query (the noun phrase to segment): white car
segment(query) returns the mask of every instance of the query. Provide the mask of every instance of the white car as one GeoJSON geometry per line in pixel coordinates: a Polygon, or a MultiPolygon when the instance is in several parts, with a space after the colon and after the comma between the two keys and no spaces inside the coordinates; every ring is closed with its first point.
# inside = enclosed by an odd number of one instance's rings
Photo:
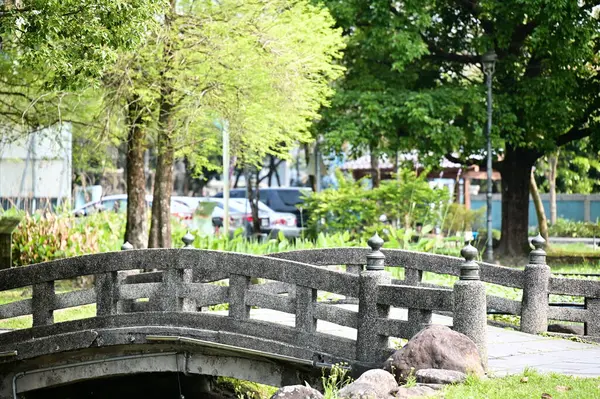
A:
{"type": "MultiPolygon", "coordinates": [[[[276,212],[263,203],[259,201],[259,217],[261,220],[261,232],[275,236],[281,231],[287,237],[300,237],[301,229],[297,227],[297,219],[295,215],[291,213],[276,212]]],[[[243,225],[250,229],[252,225],[252,219],[250,203],[247,199],[239,198],[230,198],[229,202],[230,222],[231,229],[234,230],[243,225]]],[[[216,225],[222,225],[222,219],[224,216],[224,199],[211,197],[173,197],[174,199],[186,203],[191,209],[197,209],[199,204],[204,202],[208,203],[210,202],[218,204],[212,211],[211,217],[216,225]]]]}
{"type": "MultiPolygon", "coordinates": [[[[100,200],[87,203],[79,208],[75,209],[72,213],[77,217],[87,216],[98,212],[111,211],[119,213],[123,213],[126,212],[127,206],[127,194],[116,194],[102,197],[100,200]]],[[[193,210],[185,203],[172,198],[171,201],[171,215],[185,221],[191,221],[193,214],[193,210]]],[[[145,199],[148,207],[151,208],[153,196],[147,195],[146,194],[145,199]]]]}

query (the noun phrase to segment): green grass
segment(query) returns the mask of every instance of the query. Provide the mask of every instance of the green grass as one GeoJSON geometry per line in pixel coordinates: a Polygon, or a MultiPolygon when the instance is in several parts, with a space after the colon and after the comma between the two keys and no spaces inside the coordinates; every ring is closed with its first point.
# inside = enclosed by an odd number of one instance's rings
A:
{"type": "MultiPolygon", "coordinates": [[[[596,255],[600,256],[600,250],[584,243],[573,243],[563,244],[553,243],[547,250],[548,256],[554,256],[581,255],[596,255]]],[[[600,239],[598,239],[599,244],[600,243],[600,239]]]]}
{"type": "Polygon", "coordinates": [[[450,386],[441,394],[446,399],[503,399],[507,398],[514,399],[534,399],[543,398],[542,394],[548,394],[553,399],[595,399],[600,398],[600,378],[580,378],[556,374],[540,374],[533,370],[526,370],[523,374],[509,376],[501,378],[479,379],[470,375],[465,384],[450,386]]]}

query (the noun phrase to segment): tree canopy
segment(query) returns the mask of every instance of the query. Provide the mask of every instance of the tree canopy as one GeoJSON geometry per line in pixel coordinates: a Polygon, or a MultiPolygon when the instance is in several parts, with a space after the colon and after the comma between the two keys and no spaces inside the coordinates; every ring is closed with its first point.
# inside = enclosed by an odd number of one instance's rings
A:
{"type": "Polygon", "coordinates": [[[0,7],[0,36],[2,40],[2,51],[8,56],[16,71],[20,68],[42,70],[45,87],[68,89],[96,84],[107,66],[117,59],[120,50],[136,48],[156,22],[155,18],[166,4],[166,0],[5,0],[0,7]]]}
{"type": "Polygon", "coordinates": [[[528,184],[531,167],[540,156],[575,140],[599,134],[596,116],[600,105],[599,48],[600,25],[592,2],[538,0],[534,1],[440,0],[425,2],[409,0],[402,2],[325,1],[348,39],[348,49],[343,60],[349,74],[338,86],[331,110],[327,111],[321,128],[332,147],[337,148],[343,140],[348,140],[359,150],[367,144],[376,145],[380,151],[419,150],[423,161],[439,162],[442,157],[465,164],[480,164],[485,146],[485,91],[480,64],[482,54],[493,48],[498,56],[493,84],[494,100],[494,122],[491,134],[494,147],[494,167],[502,173],[503,210],[501,252],[510,255],[521,254],[527,239],[528,184]]]}

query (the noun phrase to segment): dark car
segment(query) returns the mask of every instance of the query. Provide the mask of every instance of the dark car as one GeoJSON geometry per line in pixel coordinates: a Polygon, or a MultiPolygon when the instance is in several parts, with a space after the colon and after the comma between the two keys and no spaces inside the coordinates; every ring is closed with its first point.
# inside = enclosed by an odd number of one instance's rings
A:
{"type": "MultiPolygon", "coordinates": [[[[297,224],[298,227],[305,227],[308,219],[306,212],[302,209],[303,197],[311,192],[310,188],[292,187],[283,188],[279,187],[259,188],[259,198],[261,202],[265,203],[268,207],[277,212],[286,212],[296,214],[297,224]]],[[[247,190],[244,188],[240,189],[234,189],[230,190],[230,198],[247,198],[247,190]]],[[[223,196],[222,191],[213,197],[222,198],[223,196]]]]}

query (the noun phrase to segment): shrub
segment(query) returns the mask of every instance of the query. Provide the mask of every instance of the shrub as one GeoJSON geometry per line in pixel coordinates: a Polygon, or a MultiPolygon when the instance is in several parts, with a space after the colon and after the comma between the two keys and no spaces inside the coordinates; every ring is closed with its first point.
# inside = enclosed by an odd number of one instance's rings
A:
{"type": "Polygon", "coordinates": [[[464,205],[453,203],[448,206],[446,214],[443,219],[442,230],[449,235],[453,235],[458,232],[469,231],[467,230],[475,231],[480,230],[482,227],[485,212],[485,208],[481,208],[477,210],[473,210],[467,209],[464,205]]]}
{"type": "Polygon", "coordinates": [[[429,224],[433,226],[440,225],[451,194],[445,189],[431,188],[426,179],[426,172],[417,177],[414,171],[401,171],[400,180],[390,180],[382,181],[380,187],[369,189],[363,180],[354,181],[338,172],[339,189],[330,188],[310,195],[305,199],[305,208],[310,216],[308,224],[309,232],[313,237],[319,232],[335,233],[340,232],[349,232],[353,238],[364,238],[371,235],[375,230],[380,232],[390,227],[380,220],[380,215],[386,215],[388,221],[400,221],[400,226],[407,230],[414,227],[418,223],[424,226],[429,224]]]}
{"type": "Polygon", "coordinates": [[[591,238],[600,236],[600,225],[597,223],[585,222],[562,219],[558,219],[555,224],[549,226],[548,231],[550,236],[557,237],[576,237],[591,238]]]}
{"type": "Polygon", "coordinates": [[[99,213],[83,218],[76,218],[69,214],[58,215],[47,212],[24,216],[20,224],[13,234],[13,263],[17,266],[26,265],[86,254],[119,250],[124,232],[125,222],[124,215],[110,212],[99,213]]]}

